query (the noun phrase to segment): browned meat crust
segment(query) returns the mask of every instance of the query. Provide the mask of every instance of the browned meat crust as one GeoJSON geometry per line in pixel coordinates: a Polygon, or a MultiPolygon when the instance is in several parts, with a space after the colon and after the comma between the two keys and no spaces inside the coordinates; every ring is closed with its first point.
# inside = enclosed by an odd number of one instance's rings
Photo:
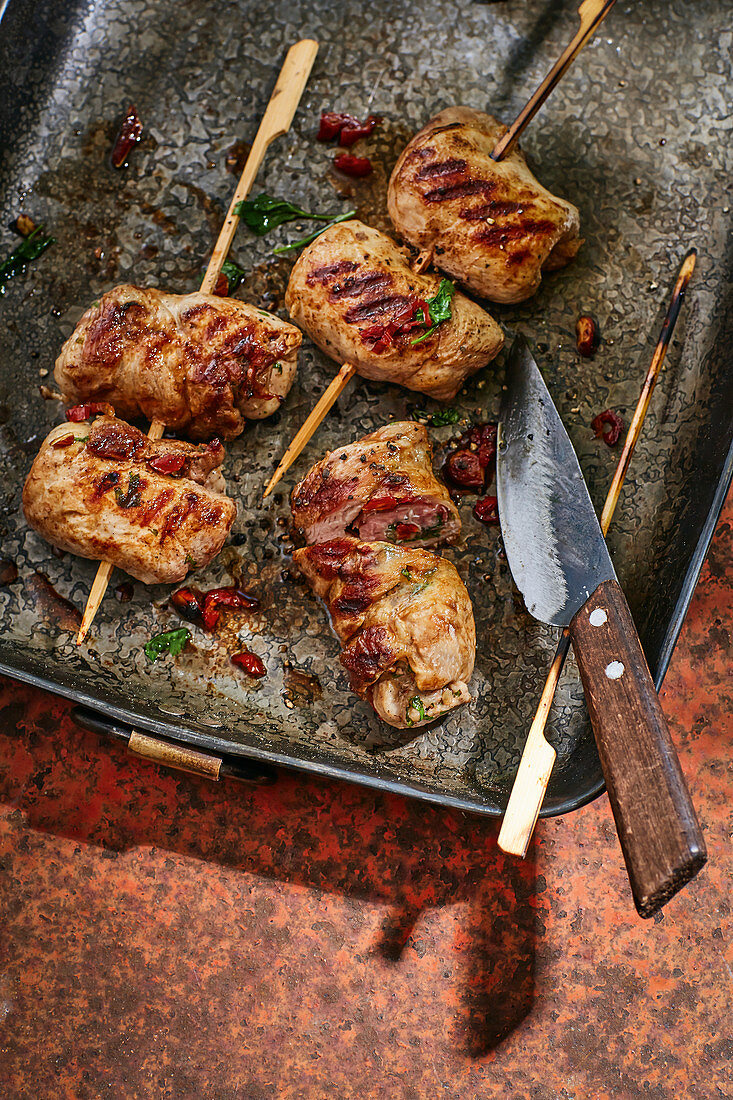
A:
{"type": "Polygon", "coordinates": [[[391,239],[354,219],[329,228],[304,250],[292,270],[285,301],[290,314],[324,352],[338,362],[351,362],[363,377],[393,382],[444,401],[455,396],[465,379],[494,359],[503,345],[503,332],[488,314],[458,291],[452,299],[452,318],[440,324],[434,334],[417,344],[410,342],[424,332],[419,328],[396,335],[384,349],[373,338],[374,329],[394,321],[418,302],[435,296],[441,281],[438,275],[413,273],[404,254],[391,239]]]}
{"type": "Polygon", "coordinates": [[[208,564],[222,548],[236,515],[236,504],[224,494],[224,482],[219,469],[225,453],[219,441],[199,446],[173,440],[151,441],[135,428],[107,415],[92,422],[59,425],[46,437],[31,468],[23,489],[23,507],[28,523],[48,541],[63,550],[94,560],[107,560],[145,583],[178,583],[190,569],[208,564]]]}
{"type": "Polygon", "coordinates": [[[382,542],[364,543],[352,538],[341,538],[295,551],[294,559],[317,595],[325,601],[335,631],[344,647],[340,660],[348,672],[353,691],[371,702],[382,719],[399,728],[424,725],[471,698],[467,686],[474,667],[476,639],[471,600],[453,565],[426,550],[398,547],[382,542]]]}
{"type": "Polygon", "coordinates": [[[294,522],[309,544],[353,533],[369,541],[383,540],[419,546],[430,546],[456,538],[461,528],[459,513],[445,487],[435,476],[432,465],[432,449],[426,428],[419,423],[409,421],[391,423],[355,442],[329,453],[312,468],[291,494],[291,508],[294,522]]]}
{"type": "Polygon", "coordinates": [[[247,419],[261,419],[277,410],[295,378],[301,333],[293,326],[268,313],[233,299],[202,294],[172,295],[156,289],[122,285],[107,292],[87,310],[64,345],[56,363],[54,378],[68,401],[109,401],[120,416],[157,418],[172,429],[200,439],[216,435],[228,440],[240,435],[247,419]]]}
{"type": "Polygon", "coordinates": [[[498,302],[515,303],[530,297],[539,288],[542,272],[566,265],[580,248],[578,208],[552,195],[534,177],[517,147],[502,162],[494,162],[489,155],[506,128],[489,115],[466,107],[454,107],[437,114],[408,144],[395,166],[388,189],[389,216],[399,234],[419,249],[434,249],[434,264],[483,297],[498,302]]]}

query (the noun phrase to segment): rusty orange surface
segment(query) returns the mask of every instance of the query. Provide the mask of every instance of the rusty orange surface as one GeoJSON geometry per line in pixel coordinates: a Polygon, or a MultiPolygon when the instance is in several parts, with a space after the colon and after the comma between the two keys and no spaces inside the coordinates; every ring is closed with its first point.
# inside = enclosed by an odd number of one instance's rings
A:
{"type": "Polygon", "coordinates": [[[72,723],[67,703],[8,681],[1,681],[0,768],[0,1070],[3,1097],[341,1098],[362,1097],[660,1098],[733,1097],[731,894],[732,599],[733,497],[729,499],[664,686],[662,700],[705,831],[709,866],[652,922],[635,914],[606,797],[567,817],[540,823],[527,861],[516,862],[497,851],[495,823],[299,774],[283,774],[275,787],[252,789],[166,773],[72,723]]]}

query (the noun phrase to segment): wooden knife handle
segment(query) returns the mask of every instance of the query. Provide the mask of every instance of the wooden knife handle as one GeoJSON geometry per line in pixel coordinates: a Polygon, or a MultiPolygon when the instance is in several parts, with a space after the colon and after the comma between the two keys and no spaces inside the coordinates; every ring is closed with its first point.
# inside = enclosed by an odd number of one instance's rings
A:
{"type": "Polygon", "coordinates": [[[603,582],[571,621],[570,630],[603,771],[637,909],[642,917],[650,917],[699,871],[707,859],[703,837],[624,594],[616,580],[603,582]]]}

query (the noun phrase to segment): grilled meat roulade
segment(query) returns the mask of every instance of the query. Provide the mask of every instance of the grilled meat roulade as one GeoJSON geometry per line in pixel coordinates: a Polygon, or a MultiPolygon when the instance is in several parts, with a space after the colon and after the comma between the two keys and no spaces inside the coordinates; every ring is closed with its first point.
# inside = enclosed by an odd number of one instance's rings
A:
{"type": "Polygon", "coordinates": [[[491,152],[506,129],[490,115],[465,107],[452,107],[440,112],[410,141],[397,162],[388,187],[388,213],[398,233],[418,249],[433,250],[435,265],[481,296],[496,302],[515,303],[527,299],[538,289],[543,272],[563,267],[575,256],[582,242],[579,237],[579,211],[571,203],[553,196],[534,177],[517,147],[499,163],[491,159],[491,152]]]}
{"type": "Polygon", "coordinates": [[[296,550],[293,558],[316,594],[325,602],[334,629],[343,646],[341,661],[348,672],[353,691],[370,702],[382,720],[398,728],[418,727],[432,721],[471,699],[468,684],[474,668],[476,637],[472,606],[468,593],[453,564],[426,550],[401,547],[382,542],[361,542],[352,538],[341,538],[296,550]]]}
{"type": "Polygon", "coordinates": [[[432,449],[426,428],[417,422],[406,421],[389,424],[355,442],[329,453],[312,468],[291,494],[291,509],[295,524],[308,543],[324,542],[347,534],[354,534],[367,541],[385,541],[429,547],[457,537],[462,529],[459,514],[445,487],[435,476],[432,465],[432,449]]]}
{"type": "Polygon", "coordinates": [[[225,452],[218,440],[198,446],[174,440],[152,441],[135,428],[107,414],[89,422],[58,425],[46,437],[25,481],[22,506],[28,523],[54,546],[88,559],[107,560],[145,583],[179,583],[190,569],[206,565],[220,552],[236,516],[236,505],[226,494],[220,468],[225,452]]]}
{"type": "Polygon", "coordinates": [[[120,285],[107,292],[84,313],[56,360],[55,379],[65,399],[75,403],[82,401],[108,401],[121,417],[158,419],[171,429],[201,440],[215,435],[228,441],[242,433],[247,419],[262,419],[277,410],[293,383],[302,336],[297,328],[273,315],[237,300],[199,293],[177,296],[157,289],[120,285]]]}
{"type": "Polygon", "coordinates": [[[457,291],[451,299],[451,316],[435,326],[429,323],[429,301],[438,294],[442,279],[434,274],[414,274],[402,252],[389,237],[353,219],[330,227],[302,252],[292,271],[285,299],[290,315],[326,354],[338,362],[350,362],[364,378],[393,382],[439,400],[453,399],[466,378],[488,364],[503,346],[503,331],[483,309],[457,291]]]}

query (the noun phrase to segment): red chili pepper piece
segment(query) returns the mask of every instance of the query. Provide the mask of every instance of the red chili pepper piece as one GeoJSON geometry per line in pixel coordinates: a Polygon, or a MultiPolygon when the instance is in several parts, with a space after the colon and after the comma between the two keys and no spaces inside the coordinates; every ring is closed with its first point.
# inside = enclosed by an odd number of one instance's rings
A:
{"type": "Polygon", "coordinates": [[[75,438],[74,434],[69,434],[71,435],[64,436],[57,439],[51,444],[52,447],[57,448],[65,448],[69,446],[74,442],[75,438]]]}
{"type": "Polygon", "coordinates": [[[376,325],[362,331],[360,336],[363,343],[372,344],[371,350],[377,353],[383,352],[394,343],[394,338],[398,335],[407,333],[416,326],[430,324],[428,304],[423,300],[419,299],[404,308],[392,321],[382,325],[376,325]]]}
{"type": "Polygon", "coordinates": [[[358,157],[352,154],[340,153],[334,158],[334,166],[340,171],[346,175],[353,178],[362,178],[367,176],[372,173],[373,167],[371,161],[365,157],[358,157]]]}
{"type": "Polygon", "coordinates": [[[154,471],[164,475],[171,475],[180,472],[186,463],[186,455],[178,453],[170,453],[151,457],[147,460],[146,464],[154,471]]]}
{"type": "Polygon", "coordinates": [[[622,431],[624,427],[624,421],[613,409],[607,409],[595,417],[591,423],[596,438],[603,438],[604,442],[611,447],[615,446],[619,440],[622,431]]]}
{"type": "Polygon", "coordinates": [[[134,106],[130,105],[122,123],[111,154],[112,165],[116,168],[121,168],[125,163],[130,152],[139,141],[143,131],[143,126],[134,106]]]}
{"type": "Polygon", "coordinates": [[[228,278],[224,272],[221,272],[213,290],[213,294],[217,296],[226,297],[229,295],[229,282],[228,278]]]}
{"type": "Polygon", "coordinates": [[[114,410],[110,404],[101,402],[90,402],[92,403],[81,404],[68,409],[65,414],[66,420],[73,423],[83,422],[92,416],[101,414],[114,415],[114,410]]]}
{"type": "Polygon", "coordinates": [[[497,424],[493,423],[489,423],[481,426],[478,430],[479,435],[478,444],[478,454],[481,465],[485,470],[495,459],[497,446],[497,424]]]}
{"type": "Polygon", "coordinates": [[[240,610],[257,608],[260,602],[254,597],[234,586],[211,590],[205,594],[203,606],[203,626],[208,631],[213,631],[217,625],[222,608],[240,610]]]}
{"type": "Polygon", "coordinates": [[[498,501],[496,496],[488,496],[477,501],[474,507],[473,512],[474,516],[482,522],[488,525],[495,525],[499,523],[498,501]]]}
{"type": "Polygon", "coordinates": [[[461,488],[479,491],[484,488],[485,476],[485,471],[481,464],[478,452],[465,448],[460,448],[450,453],[446,461],[444,468],[446,476],[453,484],[461,488]]]}
{"type": "Polygon", "coordinates": [[[245,650],[231,656],[231,661],[251,676],[256,677],[262,677],[266,675],[266,669],[264,664],[260,658],[250,651],[245,650]]]}
{"type": "Polygon", "coordinates": [[[398,540],[405,541],[411,539],[421,531],[421,527],[415,523],[398,523],[395,527],[395,534],[398,540]]]}
{"type": "Polygon", "coordinates": [[[203,625],[203,615],[204,595],[199,589],[191,587],[184,587],[171,594],[171,602],[180,615],[189,621],[198,625],[203,625]]]}
{"type": "Polygon", "coordinates": [[[343,128],[350,122],[358,123],[358,120],[348,114],[337,112],[330,112],[326,111],[321,113],[319,129],[317,136],[317,140],[323,142],[331,141],[339,136],[343,128]]]}
{"type": "Polygon", "coordinates": [[[360,122],[356,119],[346,124],[341,130],[339,136],[338,144],[343,147],[350,147],[359,139],[369,136],[375,128],[382,120],[381,116],[375,116],[370,114],[364,122],[360,122]]]}
{"type": "Polygon", "coordinates": [[[377,498],[372,498],[363,505],[362,512],[367,513],[390,510],[397,506],[398,502],[394,496],[384,496],[377,498]]]}
{"type": "Polygon", "coordinates": [[[317,140],[325,142],[338,138],[341,146],[349,147],[362,137],[369,136],[382,120],[381,116],[370,115],[362,122],[357,118],[347,113],[337,112],[322,112],[317,140]]]}

